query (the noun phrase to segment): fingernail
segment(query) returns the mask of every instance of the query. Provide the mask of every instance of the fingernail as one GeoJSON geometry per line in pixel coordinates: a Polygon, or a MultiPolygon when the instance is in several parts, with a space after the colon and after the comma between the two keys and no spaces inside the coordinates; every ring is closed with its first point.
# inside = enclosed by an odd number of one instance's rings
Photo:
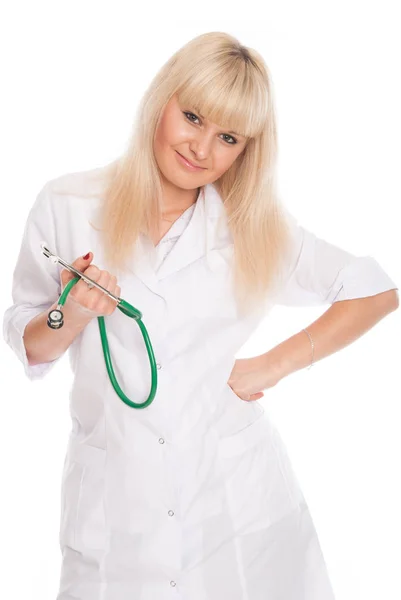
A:
{"type": "Polygon", "coordinates": [[[90,252],[88,253],[84,256],[83,257],[84,260],[87,260],[89,258],[90,254],[90,252]]]}

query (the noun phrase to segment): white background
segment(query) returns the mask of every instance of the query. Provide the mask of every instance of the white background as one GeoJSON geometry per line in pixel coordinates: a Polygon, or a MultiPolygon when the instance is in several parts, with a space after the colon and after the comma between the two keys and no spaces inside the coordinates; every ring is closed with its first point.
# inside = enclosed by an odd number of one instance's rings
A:
{"type": "MultiPolygon", "coordinates": [[[[401,118],[400,62],[401,50],[396,2],[287,2],[180,2],[137,4],[133,2],[36,2],[11,2],[1,15],[0,50],[2,63],[1,158],[2,163],[1,234],[2,280],[1,313],[11,304],[11,279],[27,214],[37,193],[46,181],[65,173],[102,166],[119,155],[126,143],[138,101],[158,69],[174,51],[195,36],[208,31],[226,31],[262,54],[272,73],[279,128],[279,187],[285,202],[301,223],[319,236],[355,254],[373,256],[397,283],[401,283],[399,222],[401,118]]],[[[279,428],[308,501],[319,534],[337,600],[395,600],[401,597],[400,567],[401,505],[400,474],[400,311],[393,312],[353,344],[317,363],[312,369],[295,372],[267,391],[261,401],[279,428]]],[[[5,342],[0,345],[1,541],[1,596],[10,600],[54,600],[57,593],[60,561],[58,538],[61,472],[69,429],[68,394],[72,379],[67,356],[41,381],[30,382],[5,342]]],[[[276,307],[239,356],[261,354],[314,321],[325,309],[276,307]]]]}

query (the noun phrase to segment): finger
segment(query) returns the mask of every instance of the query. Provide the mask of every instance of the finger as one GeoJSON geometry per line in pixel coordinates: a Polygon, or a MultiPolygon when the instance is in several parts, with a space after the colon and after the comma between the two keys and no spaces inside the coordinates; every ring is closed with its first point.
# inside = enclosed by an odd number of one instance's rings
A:
{"type": "MultiPolygon", "coordinates": [[[[103,301],[101,305],[101,309],[104,314],[111,315],[117,307],[117,301],[110,297],[105,294],[103,301]]],[[[107,290],[115,296],[119,298],[120,288],[116,285],[117,279],[115,275],[111,275],[109,283],[107,286],[107,290]]]]}
{"type": "MultiPolygon", "coordinates": [[[[102,303],[103,299],[108,299],[107,295],[102,291],[95,287],[90,288],[86,283],[88,291],[88,299],[89,305],[94,307],[99,308],[102,303]]],[[[99,278],[93,280],[107,290],[110,281],[111,275],[106,271],[101,271],[99,278]]]]}
{"type": "Polygon", "coordinates": [[[263,391],[258,393],[250,395],[247,401],[252,401],[257,400],[263,397],[264,395],[263,391]]]}
{"type": "MultiPolygon", "coordinates": [[[[100,268],[95,265],[89,265],[83,272],[84,275],[90,279],[91,279],[96,282],[98,282],[103,272],[100,268]]],[[[82,281],[88,285],[88,283],[83,280],[82,281]]]]}
{"type": "MultiPolygon", "coordinates": [[[[113,275],[110,280],[109,286],[109,290],[114,296],[119,297],[121,291],[118,285],[117,284],[117,277],[113,275]]],[[[117,306],[115,301],[111,299],[111,300],[113,307],[117,306]]]]}
{"type": "MultiPolygon", "coordinates": [[[[106,314],[110,314],[113,312],[117,305],[115,300],[104,293],[103,294],[103,298],[99,300],[98,308],[106,314]]],[[[107,290],[114,295],[116,295],[115,292],[117,279],[116,276],[110,274],[108,283],[105,282],[103,286],[107,290]]]]}
{"type": "MultiPolygon", "coordinates": [[[[93,253],[89,252],[84,256],[79,257],[70,264],[79,271],[84,272],[90,264],[93,259],[93,253]]],[[[63,268],[60,273],[61,279],[64,284],[65,285],[76,276],[76,275],[67,269],[63,268]]]]}
{"type": "Polygon", "coordinates": [[[114,293],[116,286],[117,282],[117,278],[115,275],[111,275],[110,278],[109,282],[108,287],[107,289],[112,293],[114,293]]]}
{"type": "MultiPolygon", "coordinates": [[[[81,277],[78,283],[74,287],[71,292],[73,296],[78,300],[83,300],[86,296],[89,290],[89,286],[87,282],[86,283],[81,277]]],[[[94,265],[90,265],[85,271],[83,271],[85,275],[91,279],[97,282],[100,276],[101,272],[99,268],[94,265]]]]}

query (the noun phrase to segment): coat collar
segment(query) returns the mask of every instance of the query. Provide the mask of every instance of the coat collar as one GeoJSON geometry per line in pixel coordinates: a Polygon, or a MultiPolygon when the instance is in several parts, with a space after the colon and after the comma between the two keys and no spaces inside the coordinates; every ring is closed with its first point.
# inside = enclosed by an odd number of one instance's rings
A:
{"type": "Polygon", "coordinates": [[[216,269],[221,261],[226,259],[217,250],[233,246],[232,236],[229,230],[223,201],[215,186],[211,184],[206,184],[202,188],[198,198],[190,221],[157,271],[152,267],[151,254],[154,248],[150,239],[143,235],[139,236],[137,250],[131,270],[139,279],[153,291],[157,293],[160,282],[168,276],[179,271],[203,256],[206,256],[208,266],[212,270],[216,269]]]}

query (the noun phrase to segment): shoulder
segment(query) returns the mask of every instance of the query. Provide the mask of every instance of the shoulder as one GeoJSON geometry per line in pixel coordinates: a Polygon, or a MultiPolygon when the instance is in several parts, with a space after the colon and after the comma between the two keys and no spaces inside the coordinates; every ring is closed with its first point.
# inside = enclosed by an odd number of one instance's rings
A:
{"type": "Polygon", "coordinates": [[[110,165],[79,171],[65,173],[46,181],[37,195],[28,219],[42,224],[46,222],[57,230],[73,229],[77,227],[77,222],[88,222],[95,218],[102,203],[103,191],[108,178],[110,165]]]}
{"type": "Polygon", "coordinates": [[[109,173],[109,165],[90,169],[65,173],[47,181],[44,186],[47,193],[51,196],[63,196],[83,198],[97,198],[101,197],[104,187],[107,182],[109,173]]]}

